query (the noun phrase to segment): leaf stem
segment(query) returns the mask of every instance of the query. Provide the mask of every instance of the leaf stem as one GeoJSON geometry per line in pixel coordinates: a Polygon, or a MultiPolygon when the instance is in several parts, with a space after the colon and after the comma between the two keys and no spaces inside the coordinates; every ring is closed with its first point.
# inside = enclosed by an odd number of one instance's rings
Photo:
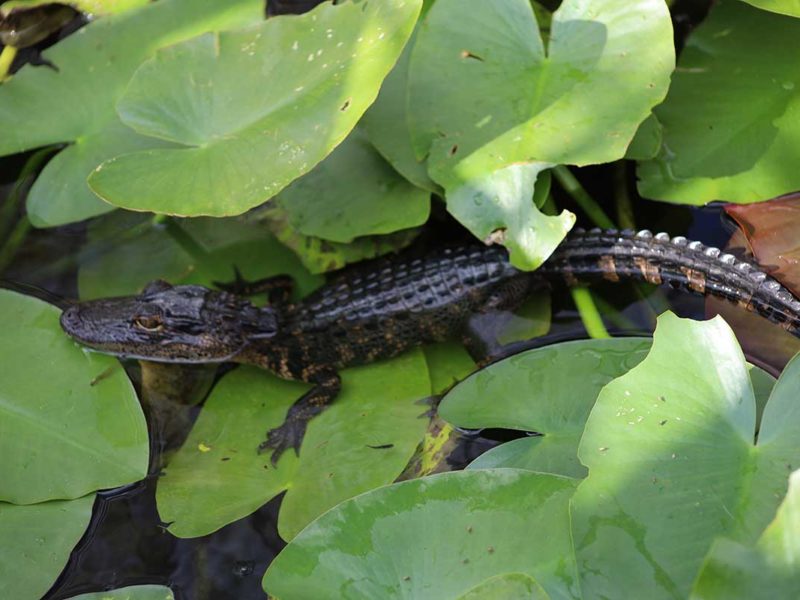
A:
{"type": "Polygon", "coordinates": [[[564,190],[568,193],[595,225],[604,228],[614,228],[614,223],[603,210],[598,203],[594,200],[566,166],[562,165],[558,165],[553,168],[553,173],[564,190]]]}
{"type": "Polygon", "coordinates": [[[57,149],[57,146],[50,146],[41,149],[33,153],[28,159],[24,165],[15,183],[5,201],[0,208],[0,240],[4,239],[12,227],[15,218],[19,210],[19,207],[24,198],[23,189],[29,178],[37,172],[41,165],[49,155],[57,149]]]}
{"type": "Polygon", "coordinates": [[[17,48],[13,46],[5,46],[0,53],[0,83],[7,79],[10,68],[17,53],[17,48]]]}
{"type": "Polygon", "coordinates": [[[6,242],[0,250],[0,273],[4,272],[10,264],[31,228],[31,224],[27,215],[23,215],[19,220],[11,232],[6,242]]]}
{"type": "Polygon", "coordinates": [[[636,229],[633,208],[627,184],[627,164],[623,161],[619,161],[614,167],[614,190],[617,221],[621,229],[636,229]]]}
{"type": "Polygon", "coordinates": [[[587,332],[591,338],[596,339],[607,338],[611,337],[604,326],[601,316],[588,289],[584,287],[577,286],[570,288],[571,295],[580,315],[582,321],[587,332]]]}

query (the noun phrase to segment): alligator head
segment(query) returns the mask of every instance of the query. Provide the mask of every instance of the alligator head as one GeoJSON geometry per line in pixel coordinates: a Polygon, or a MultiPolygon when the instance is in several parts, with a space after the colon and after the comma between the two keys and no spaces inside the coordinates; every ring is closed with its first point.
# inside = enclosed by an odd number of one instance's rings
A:
{"type": "Polygon", "coordinates": [[[124,357],[161,362],[195,363],[233,361],[254,341],[272,338],[278,333],[277,318],[274,309],[256,307],[246,300],[226,292],[214,291],[201,286],[189,285],[172,286],[162,281],[154,281],[146,287],[141,295],[100,299],[77,303],[62,313],[60,322],[64,331],[82,344],[99,351],[124,357]]]}

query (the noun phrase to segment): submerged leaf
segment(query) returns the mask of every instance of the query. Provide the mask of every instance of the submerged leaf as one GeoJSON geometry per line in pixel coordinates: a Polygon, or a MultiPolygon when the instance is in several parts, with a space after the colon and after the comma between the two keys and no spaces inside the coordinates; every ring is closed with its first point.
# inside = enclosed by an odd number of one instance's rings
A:
{"type": "Polygon", "coordinates": [[[143,478],[147,471],[149,448],[146,423],[133,387],[116,359],[82,350],[60,329],[58,309],[37,299],[0,289],[0,362],[3,366],[3,375],[0,379],[0,456],[4,457],[0,470],[0,499],[16,503],[32,503],[51,499],[76,498],[96,490],[128,484],[143,478]]]}
{"type": "Polygon", "coordinates": [[[553,598],[578,597],[569,530],[568,501],[577,484],[573,479],[509,469],[487,471],[462,471],[422,478],[376,489],[338,505],[302,531],[271,564],[264,578],[264,587],[272,597],[288,598],[456,598],[493,576],[519,572],[533,578],[553,598]]]}
{"type": "Polygon", "coordinates": [[[174,594],[168,587],[157,585],[138,585],[99,592],[87,593],[72,597],[68,600],[174,600],[174,594]]]}
{"type": "Polygon", "coordinates": [[[117,107],[122,121],[141,134],[176,142],[184,147],[131,153],[104,162],[89,178],[90,187],[105,200],[119,207],[185,216],[239,214],[271,198],[292,181],[312,169],[344,139],[376,96],[382,81],[395,62],[412,31],[422,0],[388,0],[381,2],[324,3],[304,15],[270,19],[260,25],[235,32],[210,33],[160,51],[137,71],[117,107]]]}
{"type": "Polygon", "coordinates": [[[639,191],[645,197],[685,204],[703,204],[715,200],[745,203],[768,199],[800,189],[800,172],[796,167],[800,159],[800,120],[797,116],[797,105],[800,98],[800,79],[795,58],[800,51],[800,20],[759,10],[740,1],[724,0],[716,3],[709,16],[688,38],[666,101],[654,111],[664,128],[662,147],[658,157],[638,165],[639,191]]]}

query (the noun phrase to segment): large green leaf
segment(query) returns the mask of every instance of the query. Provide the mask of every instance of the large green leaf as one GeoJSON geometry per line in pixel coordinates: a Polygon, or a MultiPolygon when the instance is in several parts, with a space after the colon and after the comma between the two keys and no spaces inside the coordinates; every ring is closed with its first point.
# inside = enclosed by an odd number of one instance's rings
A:
{"type": "Polygon", "coordinates": [[[88,183],[95,192],[110,203],[130,209],[191,216],[239,214],[269,199],[293,180],[312,169],[344,139],[376,96],[382,81],[395,62],[412,31],[422,0],[388,0],[381,2],[324,3],[305,15],[271,19],[257,26],[236,32],[210,33],[160,51],[137,71],[117,107],[121,120],[141,134],[177,142],[185,147],[130,153],[105,162],[91,176],[88,183]]]}
{"type": "Polygon", "coordinates": [[[209,30],[242,26],[263,19],[263,3],[259,0],[233,0],[223,3],[212,0],[163,0],[125,13],[99,19],[45,51],[42,56],[54,64],[59,70],[26,66],[0,88],[0,156],[49,144],[70,142],[74,144],[52,160],[32,188],[28,200],[30,220],[37,226],[51,226],[79,220],[111,210],[111,206],[99,200],[86,186],[86,177],[104,160],[125,152],[165,146],[165,142],[139,135],[121,124],[115,112],[115,105],[136,68],[159,47],[177,42],[209,30]]]}
{"type": "Polygon", "coordinates": [[[310,172],[293,182],[279,194],[278,200],[288,216],[289,224],[301,234],[347,244],[359,236],[385,234],[421,225],[427,220],[430,209],[430,193],[414,186],[402,177],[381,157],[357,128],[326,158],[310,172]]]}
{"type": "Polygon", "coordinates": [[[282,598],[456,598],[492,576],[516,572],[532,576],[553,599],[579,597],[571,551],[567,505],[577,483],[573,479],[509,469],[489,471],[464,471],[437,475],[380,488],[344,502],[318,519],[295,538],[269,566],[263,584],[270,595],[282,598]]]}
{"type": "Polygon", "coordinates": [[[235,266],[246,279],[253,280],[279,274],[292,275],[299,295],[307,293],[320,284],[323,279],[309,275],[292,254],[262,227],[229,219],[202,218],[187,220],[172,220],[165,224],[156,221],[150,216],[119,211],[92,222],[88,229],[89,242],[82,252],[78,281],[81,298],[85,299],[138,293],[149,281],[162,278],[174,284],[191,283],[209,286],[215,281],[232,281],[235,266]]]}
{"type": "Polygon", "coordinates": [[[174,600],[174,595],[168,587],[157,585],[138,585],[99,592],[87,593],[72,597],[70,600],[174,600]]]}
{"type": "Polygon", "coordinates": [[[740,542],[753,542],[772,517],[786,490],[787,474],[800,459],[800,408],[797,403],[800,383],[800,359],[792,360],[775,386],[766,407],[755,446],[756,405],[744,358],[731,330],[720,317],[703,322],[679,319],[670,312],[660,316],[651,351],[641,364],[603,388],[588,419],[579,450],[579,459],[590,469],[572,501],[573,534],[585,598],[621,597],[630,589],[647,598],[685,598],[715,536],[726,535],[740,542]]]}
{"type": "Polygon", "coordinates": [[[423,354],[415,351],[394,360],[346,370],[342,373],[343,390],[332,406],[310,422],[298,459],[291,451],[283,455],[277,469],[272,467],[269,453],[258,455],[256,449],[270,428],[280,425],[290,404],[310,387],[306,384],[284,381],[256,368],[242,368],[226,376],[212,392],[186,442],[166,467],[166,475],[158,481],[157,499],[160,517],[171,524],[168,530],[180,537],[193,537],[207,534],[252,512],[283,490],[288,490],[282,504],[278,527],[284,539],[290,539],[314,518],[342,500],[393,481],[401,472],[425,432],[427,419],[421,417],[427,408],[417,402],[430,394],[430,384],[423,354]]]}
{"type": "Polygon", "coordinates": [[[693,588],[691,598],[695,600],[725,600],[731,598],[764,599],[800,597],[800,471],[795,471],[790,478],[789,490],[775,517],[754,546],[750,546],[726,539],[717,540],[706,558],[703,568],[693,588]]]}
{"type": "Polygon", "coordinates": [[[132,386],[116,359],[83,351],[62,332],[59,323],[60,310],[39,300],[0,289],[0,362],[3,366],[3,375],[0,379],[0,456],[4,457],[0,470],[0,499],[16,503],[32,503],[51,499],[76,498],[98,489],[115,487],[141,479],[146,474],[149,450],[146,424],[138,401],[132,386]]]}
{"type": "Polygon", "coordinates": [[[28,506],[18,506],[0,502],[0,545],[2,552],[0,563],[0,597],[17,600],[40,599],[52,585],[64,567],[73,548],[85,531],[90,521],[94,499],[93,494],[75,500],[47,502],[28,506]]]}
{"type": "Polygon", "coordinates": [[[579,165],[606,162],[622,157],[638,126],[666,93],[674,60],[671,21],[665,5],[661,0],[644,0],[633,4],[624,0],[566,0],[553,15],[549,47],[546,54],[529,1],[525,0],[480,1],[440,0],[429,11],[412,54],[409,78],[409,120],[418,156],[429,152],[430,171],[436,180],[468,180],[516,163],[542,162],[579,165]],[[465,103],[465,92],[471,100],[465,103]]]}
{"type": "Polygon", "coordinates": [[[514,467],[580,478],[586,476],[586,468],[578,462],[577,451],[586,420],[601,388],[611,380],[627,372],[642,360],[651,346],[648,338],[613,338],[567,342],[524,352],[477,372],[456,386],[444,399],[439,408],[440,417],[456,425],[467,428],[484,428],[495,427],[538,432],[541,436],[524,438],[504,444],[483,455],[471,464],[471,468],[514,467]]]}
{"type": "Polygon", "coordinates": [[[743,203],[763,200],[800,189],[800,173],[796,167],[800,157],[800,76],[795,58],[800,52],[800,20],[759,10],[740,1],[724,0],[717,3],[709,16],[688,39],[666,101],[654,110],[663,127],[663,141],[659,157],[639,165],[639,191],[645,197],[687,204],[703,204],[716,199],[743,203]]]}
{"type": "Polygon", "coordinates": [[[537,173],[555,163],[589,164],[621,159],[640,124],[666,93],[674,58],[670,17],[662,0],[645,0],[634,4],[621,0],[565,1],[553,15],[551,36],[547,55],[529,1],[439,0],[429,12],[412,53],[409,76],[409,123],[418,159],[428,155],[429,174],[445,188],[449,210],[479,238],[499,241],[510,247],[512,264],[524,269],[535,269],[546,259],[574,223],[574,216],[566,212],[555,218],[542,215],[530,202],[537,173]]]}
{"type": "Polygon", "coordinates": [[[750,4],[765,10],[797,17],[800,17],[800,0],[743,0],[750,4]]]}

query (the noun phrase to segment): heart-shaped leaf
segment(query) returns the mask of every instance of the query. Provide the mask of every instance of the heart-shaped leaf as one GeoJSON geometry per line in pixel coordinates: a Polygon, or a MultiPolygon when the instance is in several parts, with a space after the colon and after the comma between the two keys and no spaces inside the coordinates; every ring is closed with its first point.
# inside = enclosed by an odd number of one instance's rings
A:
{"type": "Polygon", "coordinates": [[[89,178],[90,187],[106,201],[124,208],[180,215],[236,215],[265,201],[320,162],[345,138],[369,105],[374,101],[381,83],[397,59],[412,30],[421,6],[421,0],[389,0],[382,2],[324,3],[305,15],[270,19],[255,27],[235,32],[211,33],[162,50],[136,72],[117,108],[122,121],[141,134],[172,141],[185,147],[129,153],[103,163],[89,178]]]}
{"type": "Polygon", "coordinates": [[[643,598],[686,597],[714,537],[723,534],[741,542],[753,542],[769,522],[786,491],[788,472],[800,459],[800,408],[796,402],[800,380],[800,360],[793,359],[771,392],[754,445],[756,430],[756,404],[744,357],[730,329],[721,318],[703,322],[689,321],[667,313],[660,316],[651,351],[642,363],[603,388],[588,419],[579,450],[580,461],[590,469],[572,501],[573,532],[584,598],[619,597],[634,587],[643,598]]]}
{"type": "Polygon", "coordinates": [[[53,499],[77,498],[95,490],[123,485],[143,478],[147,471],[149,448],[146,423],[132,385],[116,359],[82,350],[64,334],[59,325],[60,310],[37,299],[0,289],[0,361],[3,365],[3,375],[0,379],[0,456],[4,457],[0,471],[0,500],[23,504],[53,499]]]}
{"type": "Polygon", "coordinates": [[[620,0],[564,1],[553,16],[548,52],[544,48],[529,1],[439,0],[428,13],[410,58],[408,119],[418,159],[427,156],[430,176],[445,188],[449,211],[482,240],[491,234],[510,248],[512,264],[523,269],[535,269],[546,259],[574,223],[574,216],[566,212],[557,217],[544,217],[530,202],[537,173],[554,164],[593,164],[622,158],[639,125],[666,93],[674,58],[670,17],[662,0],[648,0],[633,4],[620,0]],[[464,90],[470,90],[470,102],[464,102],[464,90]]]}
{"type": "Polygon", "coordinates": [[[800,1],[796,0],[742,0],[752,5],[762,9],[774,12],[793,16],[800,17],[800,1]]]}

